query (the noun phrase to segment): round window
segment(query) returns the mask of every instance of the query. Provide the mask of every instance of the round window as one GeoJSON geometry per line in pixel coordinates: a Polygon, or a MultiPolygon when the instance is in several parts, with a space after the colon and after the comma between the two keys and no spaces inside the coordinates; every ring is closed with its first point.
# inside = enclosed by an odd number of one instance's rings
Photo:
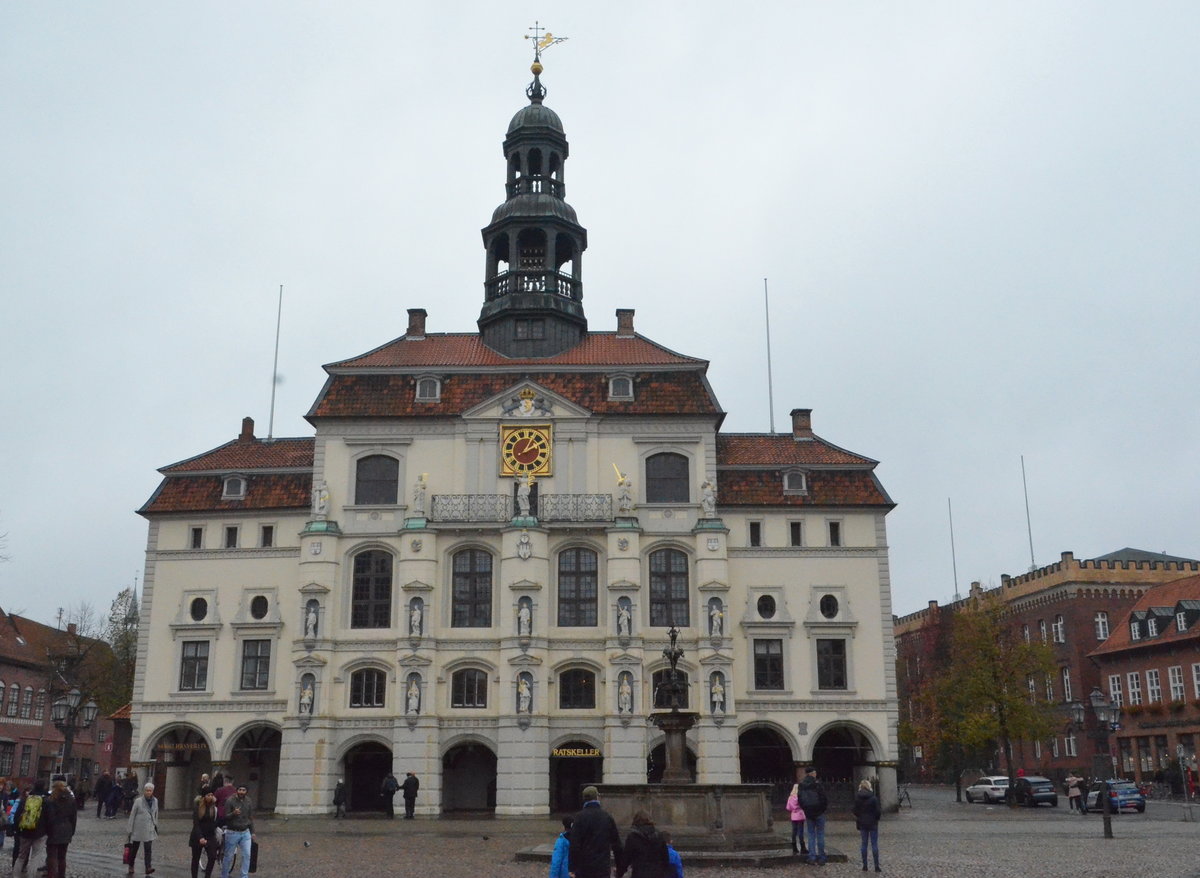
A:
{"type": "Polygon", "coordinates": [[[837,616],[839,609],[839,603],[836,597],[830,594],[822,596],[819,606],[821,614],[827,619],[831,619],[837,616]]]}
{"type": "Polygon", "coordinates": [[[193,599],[190,605],[190,615],[193,620],[198,622],[203,620],[207,614],[207,601],[203,598],[198,598],[193,599]]]}
{"type": "Polygon", "coordinates": [[[761,595],[757,601],[757,610],[760,617],[764,619],[770,619],[776,614],[776,603],[774,598],[769,595],[761,595]]]}
{"type": "Polygon", "coordinates": [[[268,607],[268,599],[264,596],[260,595],[254,597],[250,604],[250,612],[253,618],[257,620],[261,620],[267,615],[268,607]]]}

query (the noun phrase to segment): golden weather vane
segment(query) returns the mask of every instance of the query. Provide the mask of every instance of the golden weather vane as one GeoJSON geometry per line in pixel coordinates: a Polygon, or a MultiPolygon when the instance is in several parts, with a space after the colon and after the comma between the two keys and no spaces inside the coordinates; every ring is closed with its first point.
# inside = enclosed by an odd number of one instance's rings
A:
{"type": "Polygon", "coordinates": [[[527,29],[533,33],[525,35],[525,39],[535,41],[535,61],[539,61],[541,52],[558,43],[565,41],[567,37],[557,37],[547,30],[543,29],[538,21],[535,20],[535,25],[527,29]]]}

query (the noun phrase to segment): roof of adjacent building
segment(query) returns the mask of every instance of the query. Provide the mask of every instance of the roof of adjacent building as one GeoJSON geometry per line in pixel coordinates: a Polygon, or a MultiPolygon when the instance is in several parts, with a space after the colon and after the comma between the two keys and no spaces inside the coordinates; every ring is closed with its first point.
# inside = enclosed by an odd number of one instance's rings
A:
{"type": "MultiPolygon", "coordinates": [[[[1200,574],[1153,586],[1140,597],[1124,620],[1110,628],[1110,635],[1104,643],[1091,652],[1090,656],[1100,656],[1134,648],[1159,647],[1164,644],[1200,639],[1200,623],[1182,631],[1178,630],[1173,620],[1165,630],[1152,637],[1145,637],[1135,641],[1130,637],[1129,620],[1136,614],[1145,615],[1159,608],[1171,608],[1170,615],[1174,615],[1173,607],[1182,602],[1188,602],[1200,599],[1200,574]]],[[[1167,615],[1162,612],[1155,615],[1167,615]]]]}
{"type": "Polygon", "coordinates": [[[878,461],[845,450],[814,435],[810,438],[796,439],[790,434],[729,433],[719,435],[717,440],[718,464],[726,466],[774,466],[803,468],[807,466],[857,466],[874,467],[878,461]]]}
{"type": "Polygon", "coordinates": [[[1090,560],[1097,561],[1146,562],[1195,563],[1196,559],[1173,556],[1164,553],[1154,552],[1126,547],[1090,560]]]}
{"type": "Polygon", "coordinates": [[[0,664],[18,665],[33,669],[46,667],[50,655],[63,648],[71,634],[66,630],[43,624],[16,614],[7,613],[0,607],[0,664]]]}

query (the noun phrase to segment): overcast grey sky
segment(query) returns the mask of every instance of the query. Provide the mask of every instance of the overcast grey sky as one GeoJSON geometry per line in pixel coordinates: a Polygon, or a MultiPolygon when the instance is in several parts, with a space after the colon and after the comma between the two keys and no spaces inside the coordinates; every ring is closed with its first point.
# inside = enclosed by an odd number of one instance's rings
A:
{"type": "Polygon", "coordinates": [[[146,523],[134,513],[158,484],[157,468],[233,439],[245,414],[266,434],[277,288],[286,285],[275,435],[312,435],[303,417],[324,379],[321,364],[364,352],[404,332],[407,307],[428,308],[430,331],[472,331],[481,305],[484,256],[479,231],[503,197],[502,138],[529,79],[530,45],[521,38],[535,18],[569,41],[547,51],[543,79],[569,136],[568,197],[589,232],[584,301],[592,329],[614,329],[616,307],[635,307],[637,330],[672,349],[706,359],[731,432],[768,429],[761,278],[771,278],[776,429],[787,430],[789,409],[810,406],[818,435],[881,462],[877,472],[899,506],[888,518],[895,606],[902,614],[954,593],[946,499],[953,498],[959,585],[1029,568],[1020,456],[1025,455],[1036,562],[1046,564],[1066,549],[1088,558],[1126,545],[1200,558],[1197,365],[1200,198],[1200,4],[1179,2],[715,3],[175,3],[113,1],[0,4],[0,160],[4,169],[0,216],[0,525],[11,561],[0,565],[0,606],[51,622],[57,606],[107,602],[142,571],[146,523]]]}

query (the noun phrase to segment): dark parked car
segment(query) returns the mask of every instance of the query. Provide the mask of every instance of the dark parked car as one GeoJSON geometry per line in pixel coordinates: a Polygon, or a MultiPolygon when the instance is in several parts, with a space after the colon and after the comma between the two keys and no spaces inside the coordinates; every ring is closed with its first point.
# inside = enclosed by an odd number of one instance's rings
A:
{"type": "Polygon", "coordinates": [[[1053,782],[1046,777],[1029,775],[1017,779],[1015,787],[1015,797],[1017,803],[1032,806],[1044,803],[1057,807],[1058,803],[1058,795],[1053,782]]]}
{"type": "MultiPolygon", "coordinates": [[[[1135,810],[1140,813],[1145,811],[1146,803],[1145,797],[1132,781],[1114,779],[1109,781],[1110,800],[1113,813],[1118,813],[1122,810],[1135,810]]],[[[1102,793],[1103,783],[1095,782],[1090,786],[1085,799],[1084,812],[1101,812],[1103,808],[1101,797],[1102,793]]]]}

